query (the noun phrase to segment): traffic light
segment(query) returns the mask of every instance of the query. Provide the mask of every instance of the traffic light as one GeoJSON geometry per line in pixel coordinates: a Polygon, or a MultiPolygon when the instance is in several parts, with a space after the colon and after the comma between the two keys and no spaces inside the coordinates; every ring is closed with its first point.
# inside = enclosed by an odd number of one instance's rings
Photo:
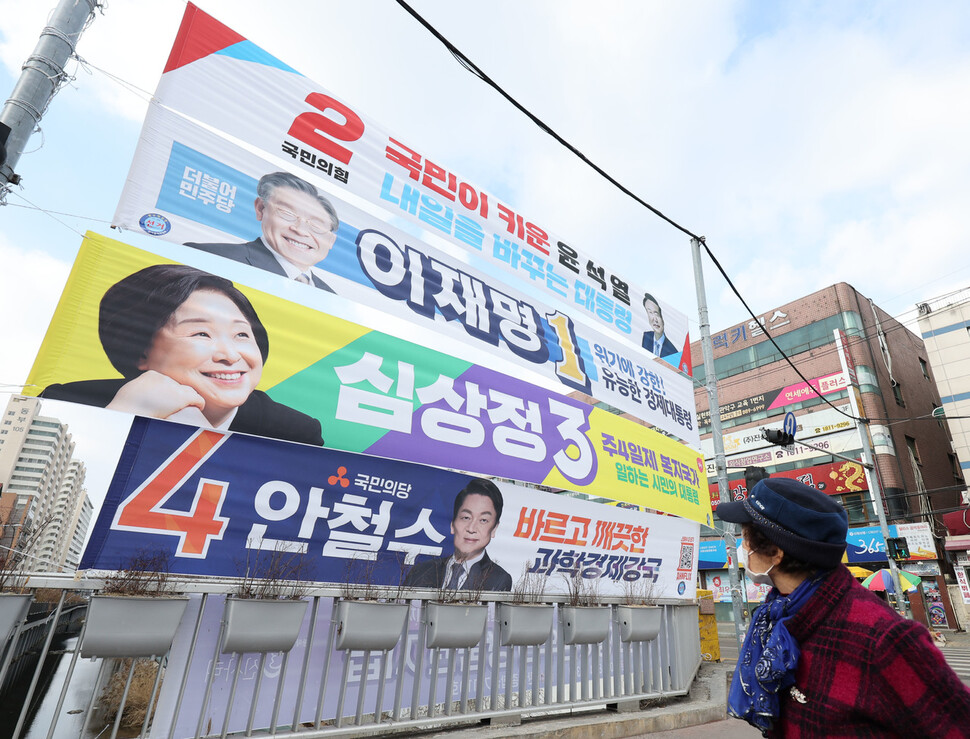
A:
{"type": "Polygon", "coordinates": [[[886,538],[887,552],[892,559],[899,560],[908,559],[910,555],[907,541],[905,537],[886,538]]]}
{"type": "Polygon", "coordinates": [[[793,444],[795,440],[793,435],[782,430],[776,429],[763,429],[763,438],[771,444],[782,446],[789,446],[793,444]]]}
{"type": "Polygon", "coordinates": [[[757,466],[747,466],[744,471],[745,486],[749,494],[756,484],[763,479],[767,479],[770,475],[763,467],[757,466]]]}

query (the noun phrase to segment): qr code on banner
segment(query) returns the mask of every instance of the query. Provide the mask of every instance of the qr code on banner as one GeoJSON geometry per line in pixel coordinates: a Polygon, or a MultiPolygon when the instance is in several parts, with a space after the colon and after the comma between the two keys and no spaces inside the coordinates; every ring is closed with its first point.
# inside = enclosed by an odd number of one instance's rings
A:
{"type": "Polygon", "coordinates": [[[682,544],[679,563],[678,570],[687,570],[691,569],[693,561],[694,546],[691,542],[690,544],[682,544]]]}

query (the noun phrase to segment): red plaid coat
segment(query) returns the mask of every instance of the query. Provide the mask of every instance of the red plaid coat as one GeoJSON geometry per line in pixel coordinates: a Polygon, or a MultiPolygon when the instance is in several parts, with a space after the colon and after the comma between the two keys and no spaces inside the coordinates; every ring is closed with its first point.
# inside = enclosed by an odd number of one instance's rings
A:
{"type": "Polygon", "coordinates": [[[786,625],[802,651],[793,688],[781,694],[781,718],[768,737],[886,737],[958,739],[970,737],[970,691],[949,667],[924,626],[899,616],[876,596],[863,588],[843,566],[839,566],[786,625]]]}

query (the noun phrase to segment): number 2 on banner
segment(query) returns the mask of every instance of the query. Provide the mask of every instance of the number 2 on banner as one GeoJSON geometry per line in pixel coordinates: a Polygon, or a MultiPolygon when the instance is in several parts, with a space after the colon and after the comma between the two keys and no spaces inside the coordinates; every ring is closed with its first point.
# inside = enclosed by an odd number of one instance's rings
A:
{"type": "Polygon", "coordinates": [[[306,112],[297,116],[291,125],[288,134],[311,146],[344,164],[348,164],[353,154],[351,150],[337,143],[334,139],[350,143],[360,139],[364,131],[364,123],[356,113],[346,106],[330,97],[321,93],[310,93],[306,98],[306,102],[318,109],[320,113],[306,112]],[[335,114],[344,119],[342,123],[327,113],[335,114]]]}
{"type": "Polygon", "coordinates": [[[200,479],[190,511],[171,510],[163,507],[172,494],[212,455],[228,436],[215,431],[201,429],[191,437],[142,484],[123,501],[115,515],[112,528],[131,531],[171,535],[179,537],[176,556],[196,558],[205,558],[211,540],[221,538],[230,519],[219,516],[228,488],[228,482],[200,479]]]}

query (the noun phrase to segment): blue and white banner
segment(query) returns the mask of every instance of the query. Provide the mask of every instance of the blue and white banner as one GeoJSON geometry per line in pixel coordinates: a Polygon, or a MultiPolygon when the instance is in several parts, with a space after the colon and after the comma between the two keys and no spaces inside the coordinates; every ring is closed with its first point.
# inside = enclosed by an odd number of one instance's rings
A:
{"type": "MultiPolygon", "coordinates": [[[[581,247],[528,215],[393,135],[318,84],[190,4],[153,100],[153,109],[159,105],[186,116],[277,163],[271,170],[288,169],[328,193],[344,192],[377,206],[387,218],[401,219],[525,283],[588,322],[616,335],[689,374],[691,369],[687,318],[683,313],[584,252],[581,247]]],[[[252,202],[253,191],[226,177],[224,154],[205,150],[210,161],[194,160],[177,172],[182,207],[190,202],[209,228],[221,231],[221,239],[212,234],[208,241],[225,241],[227,235],[235,235],[234,208],[252,202]]],[[[161,235],[172,200],[167,195],[141,210],[133,204],[145,178],[154,175],[134,166],[114,223],[161,235]]],[[[150,117],[143,130],[140,149],[161,131],[150,117]]]]}
{"type": "Polygon", "coordinates": [[[445,562],[457,552],[483,557],[481,590],[509,590],[525,570],[543,579],[547,592],[565,592],[568,578],[581,577],[603,595],[621,595],[628,584],[643,581],[656,597],[692,600],[695,594],[699,524],[679,518],[632,511],[424,466],[136,417],[83,558],[80,569],[122,570],[134,554],[148,551],[167,555],[173,574],[242,577],[260,552],[286,552],[299,558],[299,579],[330,583],[354,582],[361,562],[371,562],[366,581],[376,585],[440,588],[445,562]]]}

